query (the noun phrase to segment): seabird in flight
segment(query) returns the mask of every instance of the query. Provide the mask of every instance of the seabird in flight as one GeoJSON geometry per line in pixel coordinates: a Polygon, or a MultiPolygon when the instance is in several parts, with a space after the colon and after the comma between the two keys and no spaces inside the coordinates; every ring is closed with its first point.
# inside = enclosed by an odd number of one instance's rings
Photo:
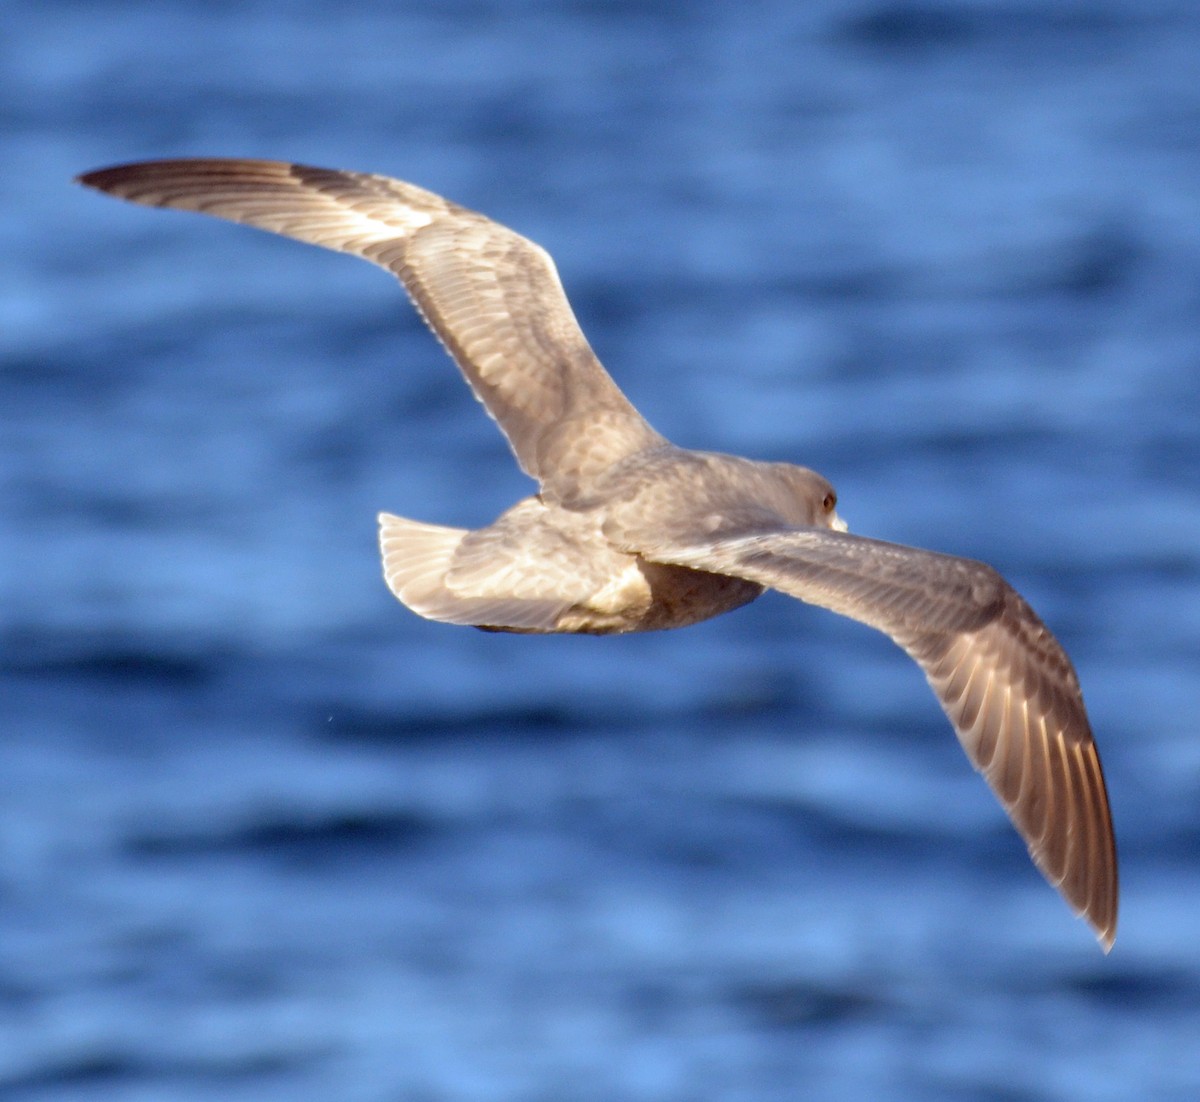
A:
{"type": "Polygon", "coordinates": [[[686,626],[746,604],[768,587],[863,622],[889,636],[920,665],[975,768],[982,773],[1025,841],[1038,868],[1109,950],[1115,937],[1118,893],[1117,860],[1105,783],[1075,671],[1060,645],[1027,603],[994,569],[983,563],[849,534],[837,514],[835,491],[824,477],[803,467],[678,448],[654,430],[626,398],[594,355],[574,316],[548,252],[508,228],[413,185],[381,176],[261,160],[197,159],[128,164],[84,174],[81,183],[139,204],[197,211],[367,259],[395,275],[507,438],[522,469],[537,482],[539,490],[478,531],[441,527],[382,513],[379,517],[384,576],[391,591],[415,613],[434,620],[508,632],[620,633],[686,626]]]}

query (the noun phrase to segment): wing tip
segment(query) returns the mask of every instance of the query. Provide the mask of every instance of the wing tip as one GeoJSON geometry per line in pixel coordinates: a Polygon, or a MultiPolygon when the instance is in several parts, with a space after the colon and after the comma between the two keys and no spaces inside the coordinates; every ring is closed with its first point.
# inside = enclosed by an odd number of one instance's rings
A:
{"type": "MultiPolygon", "coordinates": [[[[1092,929],[1105,955],[1110,953],[1115,943],[1118,925],[1118,895],[1114,884],[1110,893],[1105,896],[1101,905],[1089,907],[1083,914],[1092,929]]],[[[1114,874],[1116,868],[1115,863],[1112,867],[1114,874]]]]}
{"type": "Polygon", "coordinates": [[[107,185],[115,173],[125,166],[111,166],[80,173],[73,177],[72,182],[78,185],[100,191],[108,190],[107,185]]]}
{"type": "Polygon", "coordinates": [[[264,175],[275,178],[305,167],[291,162],[256,158],[210,157],[152,159],[120,163],[83,172],[72,178],[74,183],[110,194],[122,194],[121,188],[131,183],[157,182],[180,173],[193,177],[198,174],[207,174],[219,177],[264,175]]]}

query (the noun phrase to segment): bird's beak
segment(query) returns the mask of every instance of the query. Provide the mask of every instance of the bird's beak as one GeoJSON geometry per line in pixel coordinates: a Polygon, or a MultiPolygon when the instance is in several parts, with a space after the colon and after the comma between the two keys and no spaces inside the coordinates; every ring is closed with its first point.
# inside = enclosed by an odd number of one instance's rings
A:
{"type": "Polygon", "coordinates": [[[838,514],[834,513],[830,518],[829,528],[841,532],[848,532],[848,525],[838,514]]]}

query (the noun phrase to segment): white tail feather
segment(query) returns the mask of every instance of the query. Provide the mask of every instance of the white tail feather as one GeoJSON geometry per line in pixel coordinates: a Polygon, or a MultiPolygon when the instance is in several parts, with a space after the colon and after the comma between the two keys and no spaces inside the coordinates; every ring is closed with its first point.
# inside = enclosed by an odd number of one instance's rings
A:
{"type": "Polygon", "coordinates": [[[463,539],[471,533],[467,530],[426,524],[382,512],[379,517],[384,579],[392,593],[413,612],[427,619],[448,623],[520,631],[553,631],[559,616],[568,603],[561,598],[522,598],[508,595],[507,567],[503,563],[497,572],[504,583],[497,592],[495,575],[468,579],[467,584],[447,585],[447,578],[463,539]]]}
{"type": "Polygon", "coordinates": [[[451,622],[464,622],[446,614],[452,612],[453,600],[445,585],[445,577],[461,540],[468,534],[467,530],[425,524],[382,512],[379,516],[380,540],[384,577],[390,591],[412,611],[426,618],[451,622]]]}

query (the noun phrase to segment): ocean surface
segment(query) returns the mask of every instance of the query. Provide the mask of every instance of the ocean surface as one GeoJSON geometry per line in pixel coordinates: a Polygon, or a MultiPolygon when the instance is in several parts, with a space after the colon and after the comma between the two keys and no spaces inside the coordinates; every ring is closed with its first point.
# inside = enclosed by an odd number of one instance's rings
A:
{"type": "Polygon", "coordinates": [[[44,1102],[769,1102],[798,1099],[984,1102],[1195,1102],[1200,1083],[1200,8],[1186,0],[766,0],[641,3],[533,0],[6,2],[0,31],[0,1098],[44,1102]],[[1108,957],[1035,871],[911,662],[873,631],[777,595],[687,631],[624,638],[514,637],[425,622],[395,603],[379,579],[374,516],[381,509],[443,524],[482,525],[530,489],[501,438],[395,284],[367,264],[208,219],[129,207],[71,184],[75,173],[125,160],[188,155],[258,156],[387,173],[419,183],[513,226],[550,249],[591,343],[650,422],[679,444],[810,464],[833,480],[852,531],[988,560],[1023,591],[1076,661],[1108,776],[1122,862],[1122,927],[1108,957]]]}

